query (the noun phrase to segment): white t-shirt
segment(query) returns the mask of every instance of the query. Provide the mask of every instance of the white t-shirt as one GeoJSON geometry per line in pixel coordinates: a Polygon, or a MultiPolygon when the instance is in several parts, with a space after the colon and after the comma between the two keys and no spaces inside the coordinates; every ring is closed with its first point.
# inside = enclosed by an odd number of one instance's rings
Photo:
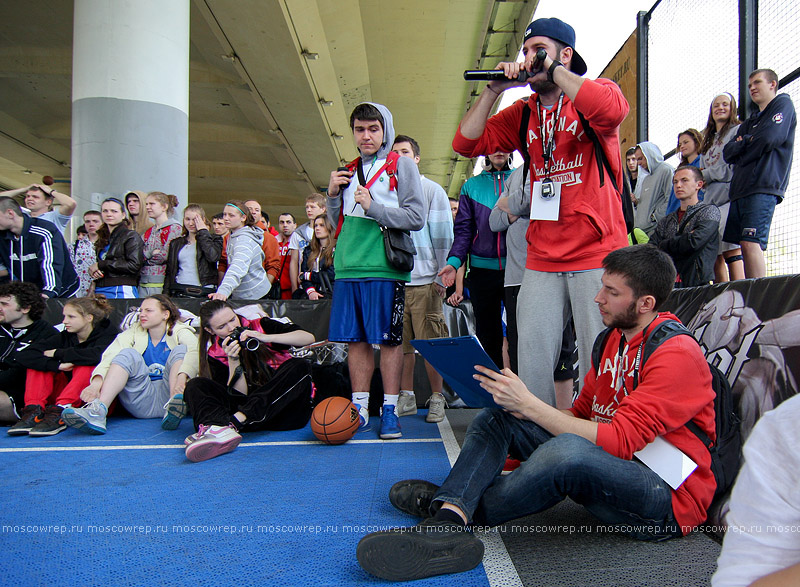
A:
{"type": "Polygon", "coordinates": [[[43,219],[49,221],[55,225],[59,230],[63,236],[65,228],[70,221],[72,217],[63,215],[59,213],[55,210],[51,210],[40,215],[37,218],[43,219]]]}
{"type": "Polygon", "coordinates": [[[712,579],[712,587],[747,586],[759,578],[800,563],[800,451],[800,427],[796,424],[800,416],[800,395],[795,395],[761,417],[751,433],[744,447],[744,464],[736,481],[729,504],[730,510],[726,518],[728,527],[718,561],[718,569],[712,579]]]}

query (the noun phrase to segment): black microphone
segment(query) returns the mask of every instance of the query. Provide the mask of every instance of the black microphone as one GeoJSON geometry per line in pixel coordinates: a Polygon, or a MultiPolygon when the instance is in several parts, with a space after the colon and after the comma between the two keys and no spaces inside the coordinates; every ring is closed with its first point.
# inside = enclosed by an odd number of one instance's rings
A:
{"type": "MultiPolygon", "coordinates": [[[[504,70],[465,70],[463,76],[466,81],[493,81],[497,80],[512,81],[505,76],[504,70]]],[[[524,69],[519,72],[516,78],[517,82],[524,82],[541,71],[544,60],[547,56],[546,50],[542,48],[537,51],[535,60],[533,64],[533,71],[529,72],[524,69]]]]}

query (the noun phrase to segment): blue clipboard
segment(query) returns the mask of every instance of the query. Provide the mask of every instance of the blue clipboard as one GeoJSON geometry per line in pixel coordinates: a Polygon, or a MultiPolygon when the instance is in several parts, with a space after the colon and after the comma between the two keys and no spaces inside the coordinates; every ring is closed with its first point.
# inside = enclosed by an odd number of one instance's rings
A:
{"type": "Polygon", "coordinates": [[[494,407],[499,407],[495,402],[492,395],[481,387],[479,382],[473,378],[475,365],[481,365],[498,372],[500,371],[486,352],[476,337],[472,336],[434,339],[426,340],[410,340],[411,344],[442,376],[456,394],[471,408],[494,407]]]}

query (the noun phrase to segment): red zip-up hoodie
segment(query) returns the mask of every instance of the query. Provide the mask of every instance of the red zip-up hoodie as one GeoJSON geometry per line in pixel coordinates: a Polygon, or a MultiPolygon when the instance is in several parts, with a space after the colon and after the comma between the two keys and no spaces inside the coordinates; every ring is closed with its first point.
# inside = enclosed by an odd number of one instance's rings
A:
{"type": "MultiPolygon", "coordinates": [[[[565,94],[555,133],[555,147],[550,178],[562,183],[559,221],[531,221],[527,232],[528,252],[526,265],[528,269],[549,272],[576,271],[601,268],[603,259],[609,252],[628,245],[620,198],[604,170],[605,182],[601,188],[593,142],[584,133],[577,111],[582,113],[597,134],[612,167],[618,186],[622,186],[622,171],[619,142],[619,126],[629,112],[629,106],[618,86],[607,79],[587,80],[583,83],[573,103],[565,94]]],[[[452,144],[454,150],[464,156],[473,157],[499,151],[521,150],[519,131],[525,99],[519,101],[488,119],[483,135],[477,139],[466,139],[458,129],[452,144]]],[[[535,181],[544,177],[543,141],[541,130],[541,115],[534,93],[527,101],[531,109],[526,146],[531,158],[530,178],[535,181]]],[[[550,125],[558,107],[554,106],[545,116],[550,125]]]]}
{"type": "MultiPolygon", "coordinates": [[[[685,535],[705,521],[716,487],[712,471],[710,454],[701,440],[684,425],[692,419],[714,442],[716,438],[714,402],[715,394],[711,385],[711,375],[705,358],[697,342],[689,336],[675,336],[662,343],[640,368],[638,387],[633,387],[634,362],[643,337],[641,332],[623,345],[621,370],[619,366],[619,350],[622,333],[618,328],[608,336],[596,373],[594,366],[585,378],[583,388],[571,410],[576,417],[598,422],[597,444],[610,454],[628,460],[658,436],[662,436],[696,463],[697,467],[677,490],[672,490],[672,503],[674,515],[685,535]]],[[[646,330],[649,334],[659,324],[669,319],[678,320],[671,313],[661,313],[646,330]]]]}

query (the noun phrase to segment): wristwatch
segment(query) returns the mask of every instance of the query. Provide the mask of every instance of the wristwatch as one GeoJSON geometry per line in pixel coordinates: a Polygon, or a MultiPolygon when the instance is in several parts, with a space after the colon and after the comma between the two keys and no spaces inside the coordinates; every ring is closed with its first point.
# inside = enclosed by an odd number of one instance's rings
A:
{"type": "Polygon", "coordinates": [[[547,76],[548,81],[552,82],[550,83],[555,83],[553,77],[554,71],[557,67],[562,66],[563,68],[563,64],[560,61],[556,60],[554,60],[551,65],[548,69],[547,76]]]}

